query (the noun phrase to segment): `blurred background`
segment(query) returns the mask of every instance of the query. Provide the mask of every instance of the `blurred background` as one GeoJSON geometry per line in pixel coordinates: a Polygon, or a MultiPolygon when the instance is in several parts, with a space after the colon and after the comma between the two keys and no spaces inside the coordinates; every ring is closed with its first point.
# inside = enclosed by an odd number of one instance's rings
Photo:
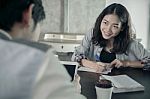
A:
{"type": "MultiPolygon", "coordinates": [[[[101,12],[104,8],[106,6],[114,2],[123,4],[127,9],[129,12],[131,16],[133,27],[134,32],[137,40],[138,40],[143,44],[146,49],[150,49],[150,27],[150,0],[43,0],[44,8],[45,6],[46,16],[46,20],[43,21],[41,27],[41,31],[40,39],[41,39],[45,38],[46,34],[52,33],[57,34],[65,34],[76,35],[81,34],[78,36],[79,40],[81,40],[83,36],[81,36],[83,33],[83,35],[93,27],[96,20],[96,19],[101,12]]],[[[76,37],[68,36],[68,39],[73,39],[78,37],[74,36],[76,37]]],[[[65,37],[59,36],[57,36],[61,39],[65,37]]],[[[53,35],[52,37],[56,37],[56,35],[53,35]]],[[[46,38],[51,37],[51,36],[47,36],[46,38]]]]}

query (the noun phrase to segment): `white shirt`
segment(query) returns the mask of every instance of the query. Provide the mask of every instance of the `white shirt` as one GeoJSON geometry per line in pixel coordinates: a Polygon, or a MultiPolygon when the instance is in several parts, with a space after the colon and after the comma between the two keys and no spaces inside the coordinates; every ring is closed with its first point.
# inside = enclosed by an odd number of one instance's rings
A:
{"type": "MultiPolygon", "coordinates": [[[[66,70],[60,63],[57,58],[53,55],[52,50],[50,49],[45,52],[33,47],[27,45],[14,42],[10,40],[8,40],[0,39],[0,99],[85,99],[85,97],[78,93],[75,89],[75,88],[71,82],[70,83],[71,78],[68,74],[66,70]]],[[[6,36],[9,38],[7,34],[6,36]]]]}

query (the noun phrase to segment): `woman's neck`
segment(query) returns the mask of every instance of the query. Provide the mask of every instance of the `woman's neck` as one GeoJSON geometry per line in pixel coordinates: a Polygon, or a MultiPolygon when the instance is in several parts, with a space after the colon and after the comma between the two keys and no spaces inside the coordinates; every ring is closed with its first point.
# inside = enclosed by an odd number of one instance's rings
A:
{"type": "Polygon", "coordinates": [[[106,47],[111,49],[112,47],[113,49],[113,45],[114,39],[110,39],[110,41],[109,39],[106,47]]]}
{"type": "Polygon", "coordinates": [[[106,51],[111,52],[111,49],[113,49],[113,43],[114,39],[109,39],[111,40],[108,40],[107,46],[105,48],[106,51]]]}

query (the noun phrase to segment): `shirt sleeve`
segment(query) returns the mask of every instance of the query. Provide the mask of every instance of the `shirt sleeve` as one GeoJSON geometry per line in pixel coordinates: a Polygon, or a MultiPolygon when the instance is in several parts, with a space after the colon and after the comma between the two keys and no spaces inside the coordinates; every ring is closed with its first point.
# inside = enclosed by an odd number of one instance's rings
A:
{"type": "Polygon", "coordinates": [[[83,59],[87,58],[87,54],[90,53],[89,50],[91,43],[91,41],[93,33],[93,29],[92,29],[87,33],[86,33],[80,45],[81,46],[76,47],[73,55],[71,60],[74,61],[80,62],[81,59],[83,59]]]}
{"type": "Polygon", "coordinates": [[[55,57],[51,51],[52,50],[48,51],[46,55],[43,63],[37,77],[34,88],[33,93],[33,98],[31,99],[85,99],[85,97],[80,94],[76,91],[75,87],[71,82],[71,78],[64,67],[60,64],[59,60],[55,57]]]}
{"type": "Polygon", "coordinates": [[[150,52],[147,52],[149,51],[145,49],[141,43],[137,41],[133,41],[132,43],[131,41],[129,52],[130,50],[133,54],[134,52],[134,54],[139,61],[148,60],[150,60],[150,52]]]}

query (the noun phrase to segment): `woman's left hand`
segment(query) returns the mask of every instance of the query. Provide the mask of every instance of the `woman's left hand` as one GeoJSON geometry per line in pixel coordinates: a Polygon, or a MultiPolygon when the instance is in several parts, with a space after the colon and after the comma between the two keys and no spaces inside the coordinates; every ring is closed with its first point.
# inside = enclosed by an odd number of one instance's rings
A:
{"type": "Polygon", "coordinates": [[[117,59],[115,59],[115,60],[111,62],[111,66],[117,67],[118,68],[122,66],[126,67],[126,62],[125,61],[121,61],[117,59]]]}

